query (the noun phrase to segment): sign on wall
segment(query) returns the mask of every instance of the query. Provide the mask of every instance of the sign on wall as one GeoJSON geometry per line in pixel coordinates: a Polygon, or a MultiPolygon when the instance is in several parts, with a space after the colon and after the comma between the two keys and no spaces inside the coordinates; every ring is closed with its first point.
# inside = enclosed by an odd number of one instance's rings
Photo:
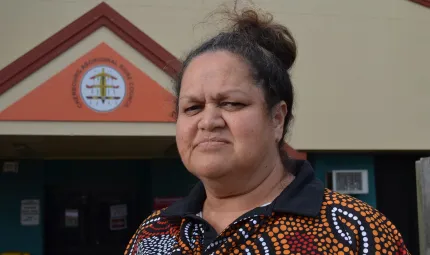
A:
{"type": "Polygon", "coordinates": [[[64,223],[66,228],[75,228],[79,227],[79,210],[77,209],[66,209],[65,212],[65,218],[64,223]]]}
{"type": "Polygon", "coordinates": [[[10,173],[17,174],[19,170],[19,162],[17,161],[6,161],[2,163],[4,164],[3,165],[2,172],[5,173],[10,173]]]}
{"type": "Polygon", "coordinates": [[[174,109],[174,99],[173,95],[105,43],[102,43],[23,97],[0,113],[0,120],[61,121],[103,121],[126,122],[173,122],[172,110],[174,109]]]}
{"type": "Polygon", "coordinates": [[[110,206],[110,230],[122,230],[127,228],[127,217],[128,213],[127,206],[126,204],[117,204],[119,205],[114,205],[110,206]]]}
{"type": "MultiPolygon", "coordinates": [[[[97,112],[108,112],[113,111],[120,106],[126,97],[126,83],[122,75],[115,68],[108,65],[97,65],[88,70],[80,81],[80,97],[87,107],[97,112]]],[[[130,79],[129,86],[132,91],[134,82],[130,79]]],[[[80,104],[79,100],[74,93],[75,100],[80,104]]],[[[132,95],[129,98],[130,104],[132,101],[132,95]]],[[[73,84],[76,86],[76,80],[73,84]]],[[[72,91],[76,92],[76,88],[72,91]]]]}
{"type": "Polygon", "coordinates": [[[39,225],[40,221],[40,200],[36,199],[32,200],[22,200],[21,203],[21,218],[20,216],[21,225],[26,226],[35,226],[39,225]]]}

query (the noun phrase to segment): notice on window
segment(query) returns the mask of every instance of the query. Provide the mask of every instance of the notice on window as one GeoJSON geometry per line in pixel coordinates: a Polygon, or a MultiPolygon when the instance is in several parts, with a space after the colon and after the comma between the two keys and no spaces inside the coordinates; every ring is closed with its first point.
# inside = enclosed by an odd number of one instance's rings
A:
{"type": "Polygon", "coordinates": [[[110,230],[114,231],[117,230],[122,230],[127,228],[127,216],[128,214],[127,209],[127,205],[125,204],[120,204],[118,205],[114,205],[110,206],[110,230]]]}
{"type": "Polygon", "coordinates": [[[39,225],[40,221],[40,200],[36,199],[32,200],[22,200],[21,203],[21,213],[20,217],[21,225],[26,226],[35,226],[39,225]]]}
{"type": "Polygon", "coordinates": [[[65,212],[65,227],[68,228],[75,228],[79,226],[79,211],[76,209],[66,209],[65,212]]]}

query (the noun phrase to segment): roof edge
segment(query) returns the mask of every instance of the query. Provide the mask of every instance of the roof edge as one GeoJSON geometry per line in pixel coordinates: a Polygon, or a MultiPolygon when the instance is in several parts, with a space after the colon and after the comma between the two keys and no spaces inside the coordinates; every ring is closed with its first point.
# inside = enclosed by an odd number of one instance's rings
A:
{"type": "Polygon", "coordinates": [[[426,7],[429,7],[430,9],[430,0],[411,0],[409,1],[414,2],[421,5],[422,5],[426,7]]]}
{"type": "Polygon", "coordinates": [[[170,76],[175,76],[179,71],[182,63],[174,56],[107,4],[102,2],[56,33],[8,65],[0,71],[0,95],[5,92],[61,54],[101,27],[106,27],[127,43],[170,76]]]}

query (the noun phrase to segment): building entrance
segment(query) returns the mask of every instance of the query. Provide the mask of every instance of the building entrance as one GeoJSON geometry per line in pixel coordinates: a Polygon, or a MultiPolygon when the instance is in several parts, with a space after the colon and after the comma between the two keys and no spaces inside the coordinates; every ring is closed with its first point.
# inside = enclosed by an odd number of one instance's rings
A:
{"type": "Polygon", "coordinates": [[[137,200],[135,191],[128,187],[109,187],[105,186],[79,187],[49,186],[46,189],[45,238],[45,254],[50,255],[69,255],[76,254],[85,255],[89,254],[94,255],[115,255],[123,253],[128,242],[139,224],[137,200]]]}

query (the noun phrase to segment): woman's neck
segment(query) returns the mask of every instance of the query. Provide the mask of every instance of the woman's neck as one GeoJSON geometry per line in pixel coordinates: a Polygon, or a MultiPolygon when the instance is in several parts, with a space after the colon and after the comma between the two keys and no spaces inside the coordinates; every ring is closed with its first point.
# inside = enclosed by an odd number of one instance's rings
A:
{"type": "Polygon", "coordinates": [[[278,196],[287,185],[289,185],[295,177],[283,168],[282,162],[274,166],[271,170],[267,171],[266,175],[259,176],[259,179],[254,178],[250,180],[243,182],[230,178],[227,183],[212,183],[209,181],[204,182],[207,196],[203,208],[203,218],[207,220],[219,233],[240,216],[249,211],[264,204],[271,202],[278,196]]]}

